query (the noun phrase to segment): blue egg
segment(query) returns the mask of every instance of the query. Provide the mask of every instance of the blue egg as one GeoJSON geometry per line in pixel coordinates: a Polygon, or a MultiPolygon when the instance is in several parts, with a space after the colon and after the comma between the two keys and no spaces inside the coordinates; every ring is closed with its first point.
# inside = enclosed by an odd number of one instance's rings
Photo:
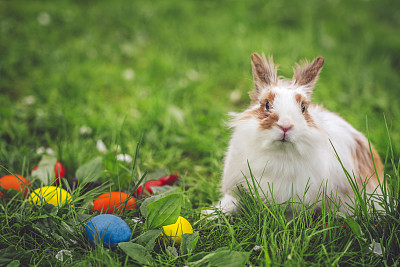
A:
{"type": "Polygon", "coordinates": [[[121,242],[125,242],[129,241],[132,233],[130,228],[126,222],[117,216],[109,214],[102,214],[92,218],[87,224],[85,229],[85,233],[89,240],[93,244],[98,244],[102,243],[104,247],[112,247],[116,245],[121,242]]]}

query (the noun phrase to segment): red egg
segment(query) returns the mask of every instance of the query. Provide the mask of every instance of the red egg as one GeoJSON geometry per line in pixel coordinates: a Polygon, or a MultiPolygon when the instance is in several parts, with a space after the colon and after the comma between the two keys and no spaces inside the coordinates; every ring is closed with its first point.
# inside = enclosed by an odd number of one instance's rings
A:
{"type": "Polygon", "coordinates": [[[136,207],[136,201],[133,197],[129,197],[129,200],[128,198],[128,194],[127,194],[123,192],[113,191],[115,192],[111,192],[105,193],[99,196],[95,199],[93,205],[94,203],[93,209],[97,211],[105,213],[110,214],[114,213],[116,211],[120,211],[123,209],[135,209],[136,207]]]}
{"type": "Polygon", "coordinates": [[[160,178],[159,181],[163,182],[162,183],[162,185],[172,185],[177,181],[178,177],[177,172],[173,173],[175,174],[171,174],[160,178]]]}
{"type": "MultiPolygon", "coordinates": [[[[24,197],[27,195],[28,191],[28,187],[24,186],[26,185],[30,186],[30,184],[28,180],[22,176],[17,174],[16,175],[10,174],[11,175],[7,175],[0,178],[0,186],[4,188],[5,189],[13,189],[19,191],[24,192],[24,197]]],[[[0,197],[4,197],[4,194],[0,192],[0,197]]]]}
{"type": "Polygon", "coordinates": [[[146,181],[145,186],[144,184],[146,190],[151,194],[153,194],[152,186],[153,187],[159,187],[163,185],[163,183],[159,180],[151,180],[147,182],[146,181]]]}
{"type": "MultiPolygon", "coordinates": [[[[58,185],[60,184],[60,177],[63,178],[66,176],[66,168],[61,162],[57,161],[55,165],[55,166],[54,170],[56,179],[55,184],[58,185]]],[[[35,170],[38,168],[38,165],[37,165],[32,169],[35,170]]]]}

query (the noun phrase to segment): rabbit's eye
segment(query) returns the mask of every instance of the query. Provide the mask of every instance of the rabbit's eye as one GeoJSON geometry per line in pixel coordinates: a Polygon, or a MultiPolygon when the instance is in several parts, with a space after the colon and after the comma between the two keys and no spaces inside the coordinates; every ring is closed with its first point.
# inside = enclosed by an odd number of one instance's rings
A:
{"type": "Polygon", "coordinates": [[[303,113],[304,113],[306,108],[303,102],[301,105],[302,114],[303,113]]]}
{"type": "Polygon", "coordinates": [[[268,100],[267,100],[266,105],[266,109],[268,112],[270,108],[270,104],[268,100]]]}

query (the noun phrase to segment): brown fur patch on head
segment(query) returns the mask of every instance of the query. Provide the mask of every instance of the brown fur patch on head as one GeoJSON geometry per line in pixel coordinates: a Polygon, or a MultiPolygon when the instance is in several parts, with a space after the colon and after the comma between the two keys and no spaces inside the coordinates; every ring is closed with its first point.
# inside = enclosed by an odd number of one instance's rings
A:
{"type": "Polygon", "coordinates": [[[313,119],[308,111],[309,105],[310,107],[310,103],[303,95],[299,94],[296,94],[295,98],[297,103],[299,104],[299,108],[301,109],[302,108],[301,106],[303,103],[305,107],[305,111],[303,114],[307,123],[310,127],[318,128],[313,119]]]}
{"type": "Polygon", "coordinates": [[[259,103],[259,107],[250,111],[246,112],[246,116],[245,117],[248,115],[256,117],[260,122],[260,128],[266,130],[271,129],[276,123],[279,119],[279,116],[275,113],[272,112],[271,109],[273,109],[273,105],[276,94],[272,92],[268,92],[262,99],[259,103]],[[266,109],[266,104],[268,100],[270,106],[270,110],[266,109]]]}
{"type": "MultiPolygon", "coordinates": [[[[370,193],[379,185],[378,178],[375,171],[374,164],[372,160],[368,142],[366,139],[356,135],[355,140],[355,146],[353,150],[353,156],[355,163],[355,169],[356,167],[355,173],[360,175],[361,181],[357,179],[359,188],[361,189],[362,185],[365,181],[365,179],[370,179],[367,185],[367,192],[370,193]]],[[[384,167],[382,163],[379,155],[373,146],[371,144],[371,149],[375,164],[378,175],[381,178],[383,178],[384,167]]]]}

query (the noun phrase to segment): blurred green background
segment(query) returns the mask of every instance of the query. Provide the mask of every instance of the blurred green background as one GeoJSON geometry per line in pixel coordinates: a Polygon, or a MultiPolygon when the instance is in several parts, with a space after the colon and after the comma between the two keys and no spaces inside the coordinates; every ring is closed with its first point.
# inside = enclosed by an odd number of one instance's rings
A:
{"type": "MultiPolygon", "coordinates": [[[[336,0],[324,1],[311,0],[297,1],[97,1],[8,1],[0,0],[0,164],[14,172],[27,174],[40,157],[37,152],[38,147],[51,147],[67,167],[71,179],[76,168],[101,152],[96,149],[96,140],[102,140],[110,150],[118,144],[122,152],[133,156],[137,142],[144,135],[139,160],[140,171],[152,171],[165,168],[169,171],[178,171],[194,205],[197,206],[217,200],[224,155],[229,139],[229,131],[225,124],[228,111],[242,111],[249,103],[247,92],[252,90],[250,55],[255,52],[273,55],[282,75],[291,77],[293,64],[303,59],[311,60],[317,56],[324,56],[325,62],[314,96],[314,101],[341,115],[365,134],[367,116],[370,137],[384,159],[388,145],[384,114],[387,120],[396,158],[400,152],[400,104],[400,2],[395,0],[347,1],[336,0]]],[[[110,174],[106,179],[118,179],[118,175],[110,174]]]]}

